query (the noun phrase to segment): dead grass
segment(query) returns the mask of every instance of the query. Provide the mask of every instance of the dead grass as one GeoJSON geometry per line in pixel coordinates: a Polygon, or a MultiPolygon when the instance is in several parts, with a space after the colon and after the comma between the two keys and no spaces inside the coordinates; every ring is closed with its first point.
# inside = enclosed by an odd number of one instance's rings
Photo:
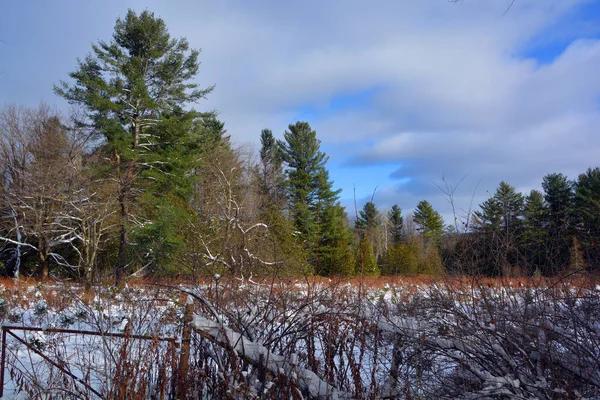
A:
{"type": "MultiPolygon", "coordinates": [[[[477,276],[435,276],[427,275],[409,276],[355,277],[321,277],[315,276],[307,277],[261,278],[255,277],[243,280],[226,277],[221,278],[219,285],[234,288],[242,284],[256,284],[273,286],[275,290],[282,288],[288,289],[296,284],[321,285],[329,286],[344,285],[361,286],[372,289],[381,289],[387,286],[409,287],[428,286],[438,282],[455,287],[474,284],[492,287],[530,287],[551,286],[568,281],[570,285],[582,287],[594,287],[600,284],[600,273],[573,273],[554,277],[509,277],[493,278],[477,276]]],[[[166,286],[176,287],[181,286],[200,285],[205,286],[216,285],[213,277],[205,277],[195,280],[178,278],[174,279],[150,277],[130,279],[126,284],[131,287],[166,286]]],[[[81,286],[80,284],[72,281],[49,280],[42,282],[36,279],[27,277],[17,280],[10,278],[0,278],[0,285],[9,290],[21,290],[42,284],[50,288],[81,286]]],[[[93,292],[85,297],[93,296],[93,292]]]]}

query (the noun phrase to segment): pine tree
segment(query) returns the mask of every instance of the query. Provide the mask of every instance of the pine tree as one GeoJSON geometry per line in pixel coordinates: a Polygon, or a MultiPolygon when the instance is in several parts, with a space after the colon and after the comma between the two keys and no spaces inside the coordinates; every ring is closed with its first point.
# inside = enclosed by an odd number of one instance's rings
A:
{"type": "Polygon", "coordinates": [[[400,207],[395,204],[388,213],[389,229],[389,235],[391,236],[393,245],[395,246],[399,244],[402,238],[403,232],[403,226],[404,222],[400,207]]]}
{"type": "Polygon", "coordinates": [[[72,104],[85,108],[88,120],[80,122],[89,126],[106,140],[105,152],[110,158],[119,183],[120,233],[116,279],[121,279],[125,266],[130,264],[130,235],[136,221],[144,216],[133,216],[138,207],[141,182],[156,182],[154,190],[165,198],[169,195],[180,197],[191,188],[188,178],[193,153],[205,144],[207,131],[214,134],[214,118],[203,122],[202,114],[189,109],[189,105],[206,96],[213,88],[201,89],[192,81],[198,70],[198,50],[190,50],[187,40],[171,38],[163,20],[147,10],[138,15],[130,9],[125,18],[116,20],[113,38],[110,43],[102,41],[92,45],[92,53],[78,61],[78,69],[69,74],[74,83],[61,82],[54,91],[72,104]]]}
{"type": "Polygon", "coordinates": [[[548,232],[547,249],[547,266],[545,271],[541,271],[547,274],[553,274],[567,267],[570,261],[569,248],[572,243],[572,234],[570,231],[570,225],[574,202],[573,183],[569,181],[565,175],[555,173],[546,175],[543,179],[542,186],[544,193],[544,198],[548,207],[547,220],[548,232]]]}
{"type": "Polygon", "coordinates": [[[593,169],[589,168],[585,173],[579,175],[578,180],[575,186],[575,194],[573,216],[573,225],[577,235],[580,240],[580,247],[588,264],[597,266],[600,261],[600,168],[597,167],[593,169]]]}
{"type": "Polygon", "coordinates": [[[271,130],[264,128],[261,132],[260,166],[259,167],[259,185],[261,193],[266,196],[266,200],[271,204],[275,203],[275,205],[282,206],[281,202],[284,194],[284,179],[282,167],[282,159],[278,144],[273,135],[271,130]]]}
{"type": "Polygon", "coordinates": [[[283,171],[283,162],[279,145],[275,139],[271,130],[263,129],[260,136],[261,146],[259,154],[260,160],[254,176],[258,186],[259,220],[265,223],[268,227],[267,235],[269,240],[265,250],[269,259],[283,261],[282,266],[277,266],[279,274],[295,274],[307,272],[306,253],[302,246],[301,239],[298,235],[294,235],[295,226],[285,215],[285,177],[283,171]]]}
{"type": "Polygon", "coordinates": [[[364,205],[362,210],[360,210],[356,222],[356,227],[359,231],[361,238],[369,237],[372,238],[375,228],[381,223],[381,219],[380,214],[377,208],[373,202],[369,201],[364,205]]]}
{"type": "Polygon", "coordinates": [[[339,275],[348,276],[354,274],[353,233],[347,222],[347,215],[343,207],[339,203],[325,209],[320,220],[320,238],[318,250],[318,256],[319,262],[315,272],[324,276],[334,276],[339,275]]]}
{"type": "Polygon", "coordinates": [[[493,197],[487,200],[480,206],[481,210],[474,213],[480,231],[484,237],[483,243],[486,248],[485,252],[489,258],[489,265],[485,268],[494,268],[485,272],[493,275],[500,274],[504,276],[515,275],[514,267],[520,264],[518,248],[520,231],[520,218],[523,212],[524,202],[523,196],[516,191],[514,187],[503,181],[499,185],[493,197]]]}
{"type": "Polygon", "coordinates": [[[328,273],[333,269],[332,260],[337,259],[333,255],[340,251],[345,254],[346,249],[338,249],[337,246],[346,246],[349,241],[344,237],[346,229],[338,231],[336,225],[346,226],[345,213],[338,201],[340,190],[333,190],[333,184],[329,179],[329,174],[325,166],[328,158],[320,149],[320,140],[316,138],[316,133],[307,122],[299,122],[289,125],[289,131],[284,132],[284,141],[279,143],[282,159],[286,163],[287,193],[289,205],[296,230],[301,234],[310,255],[310,260],[317,273],[328,273]]]}
{"type": "Polygon", "coordinates": [[[481,226],[490,229],[497,230],[502,229],[506,231],[511,229],[513,225],[518,222],[518,218],[522,213],[524,204],[524,200],[522,195],[516,191],[514,187],[503,181],[502,180],[493,197],[485,201],[481,206],[481,210],[474,213],[481,226]]]}
{"type": "Polygon", "coordinates": [[[361,240],[357,249],[357,254],[355,260],[355,271],[356,275],[363,276],[379,276],[381,273],[377,264],[375,255],[371,244],[367,236],[361,240]]]}
{"type": "Polygon", "coordinates": [[[523,228],[522,245],[527,262],[530,267],[530,273],[534,273],[536,270],[541,272],[545,263],[545,245],[548,234],[545,221],[546,220],[547,210],[542,193],[537,190],[532,190],[529,195],[525,198],[525,202],[523,228]]]}
{"type": "Polygon", "coordinates": [[[423,236],[435,244],[439,244],[443,233],[444,225],[444,221],[442,217],[438,212],[434,210],[430,203],[426,199],[419,202],[413,215],[413,219],[419,228],[417,228],[423,235],[423,236]]]}

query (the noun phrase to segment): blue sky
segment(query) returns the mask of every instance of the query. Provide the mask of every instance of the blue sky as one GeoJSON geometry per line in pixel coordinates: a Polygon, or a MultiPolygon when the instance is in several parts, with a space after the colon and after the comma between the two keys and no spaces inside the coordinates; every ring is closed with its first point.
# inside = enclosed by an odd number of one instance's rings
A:
{"type": "Polygon", "coordinates": [[[505,15],[510,0],[465,0],[455,3],[444,0],[382,0],[372,3],[357,0],[303,1],[280,2],[263,0],[100,1],[88,2],[71,0],[41,1],[26,0],[5,2],[0,13],[0,105],[14,103],[32,107],[44,101],[66,111],[66,104],[55,96],[51,88],[76,67],[76,58],[85,56],[93,42],[110,39],[116,18],[131,8],[140,11],[147,8],[163,18],[174,36],[186,36],[193,47],[202,49],[198,80],[202,86],[216,84],[216,90],[196,107],[217,110],[237,146],[258,146],[260,130],[268,127],[280,138],[289,123],[306,119],[316,131],[330,160],[328,167],[350,215],[354,215],[354,189],[359,207],[375,193],[374,202],[382,209],[398,203],[407,214],[421,199],[428,199],[450,222],[450,206],[435,183],[456,184],[464,178],[454,197],[459,209],[467,211],[473,197],[475,206],[488,197],[504,179],[523,192],[540,187],[543,175],[560,171],[573,179],[587,168],[599,166],[600,80],[600,0],[517,0],[505,15]]]}

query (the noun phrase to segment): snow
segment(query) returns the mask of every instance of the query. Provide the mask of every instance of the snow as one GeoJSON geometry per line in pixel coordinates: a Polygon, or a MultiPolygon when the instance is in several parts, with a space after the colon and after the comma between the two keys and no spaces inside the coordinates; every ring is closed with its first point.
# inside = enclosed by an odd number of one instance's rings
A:
{"type": "MultiPolygon", "coordinates": [[[[287,285],[271,286],[248,279],[232,284],[223,277],[219,285],[219,303],[214,297],[214,283],[192,287],[183,285],[158,293],[155,288],[102,289],[92,299],[84,301],[77,290],[58,285],[51,287],[38,285],[18,290],[0,289],[0,314],[3,324],[46,328],[44,332],[14,332],[48,355],[67,362],[78,377],[87,377],[98,390],[109,385],[117,361],[124,357],[132,361],[144,359],[143,365],[153,366],[160,358],[149,352],[149,342],[130,342],[123,356],[123,340],[51,333],[48,328],[56,327],[172,337],[180,343],[184,304],[194,306],[192,350],[192,364],[199,363],[209,383],[201,389],[213,394],[208,388],[222,383],[234,398],[251,398],[291,392],[297,397],[327,399],[345,399],[373,396],[396,398],[513,398],[524,399],[565,397],[567,393],[577,393],[578,398],[600,398],[600,292],[595,284],[585,288],[567,286],[563,289],[517,285],[511,287],[477,286],[455,288],[450,284],[388,284],[380,289],[327,282],[312,284],[296,281],[287,285]]],[[[42,382],[52,371],[40,358],[9,337],[10,363],[13,368],[29,363],[27,369],[42,382]]],[[[7,374],[7,399],[19,396],[15,381],[7,374]]],[[[167,344],[156,350],[166,358],[167,344]]],[[[157,390],[157,382],[149,382],[148,390],[157,390]]]]}
{"type": "Polygon", "coordinates": [[[255,364],[262,364],[270,371],[275,374],[279,374],[289,376],[293,373],[300,375],[300,384],[303,390],[307,392],[312,398],[337,400],[338,399],[349,399],[349,396],[339,391],[319,378],[314,372],[306,369],[300,369],[296,370],[295,365],[286,358],[271,352],[265,347],[249,340],[240,334],[223,325],[197,314],[193,318],[193,326],[200,331],[205,333],[215,340],[222,343],[227,343],[234,348],[239,355],[255,364]]]}

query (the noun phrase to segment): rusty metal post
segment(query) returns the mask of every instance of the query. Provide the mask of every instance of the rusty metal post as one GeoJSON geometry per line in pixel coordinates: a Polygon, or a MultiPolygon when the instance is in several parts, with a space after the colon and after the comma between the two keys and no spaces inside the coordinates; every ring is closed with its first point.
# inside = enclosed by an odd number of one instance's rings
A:
{"type": "Polygon", "coordinates": [[[0,381],[0,398],[3,397],[4,391],[4,386],[5,368],[6,346],[6,328],[4,325],[2,328],[2,339],[1,360],[0,381]]]}
{"type": "Polygon", "coordinates": [[[184,310],[183,325],[183,329],[179,363],[177,371],[177,387],[176,394],[178,398],[185,398],[185,394],[187,391],[189,367],[190,349],[192,328],[191,324],[193,319],[193,301],[190,295],[188,296],[184,310]]]}

